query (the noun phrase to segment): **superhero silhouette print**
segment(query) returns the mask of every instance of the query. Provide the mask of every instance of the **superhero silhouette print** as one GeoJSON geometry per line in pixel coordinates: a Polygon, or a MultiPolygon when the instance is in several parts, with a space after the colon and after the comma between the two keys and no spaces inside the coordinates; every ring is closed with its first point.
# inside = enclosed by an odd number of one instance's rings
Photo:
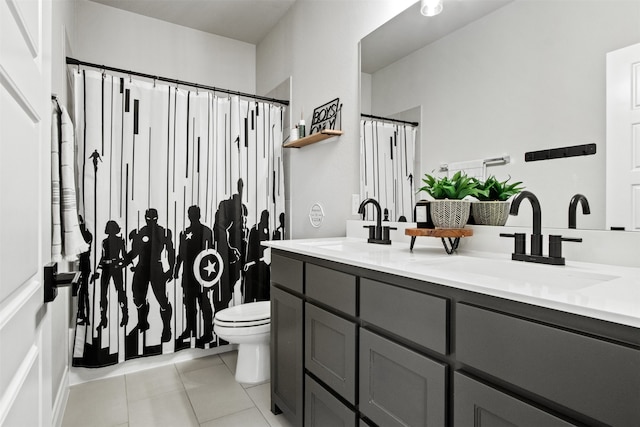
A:
{"type": "Polygon", "coordinates": [[[110,282],[113,281],[117,294],[118,302],[122,311],[120,327],[127,325],[128,319],[127,299],[123,283],[123,269],[125,265],[126,248],[124,239],[120,235],[121,230],[119,225],[114,220],[110,220],[106,223],[105,230],[106,237],[102,242],[102,254],[97,269],[102,269],[102,274],[96,272],[92,280],[100,278],[100,300],[101,320],[97,328],[106,328],[108,324],[107,315],[108,304],[107,295],[110,282]]]}
{"type": "Polygon", "coordinates": [[[214,296],[214,306],[216,312],[228,307],[236,282],[240,279],[244,257],[242,253],[244,232],[244,214],[242,198],[244,184],[241,178],[237,183],[237,193],[229,199],[221,201],[216,213],[213,232],[217,251],[221,257],[224,267],[218,288],[218,294],[214,296]]]}
{"type": "Polygon", "coordinates": [[[249,233],[247,248],[246,262],[244,266],[245,274],[245,289],[244,302],[264,301],[269,299],[270,269],[264,258],[265,247],[260,244],[263,241],[269,240],[269,212],[265,209],[261,214],[260,222],[253,227],[249,233]]]}
{"type": "Polygon", "coordinates": [[[216,272],[210,268],[208,262],[202,269],[201,262],[203,255],[213,248],[213,231],[201,222],[201,212],[199,207],[194,205],[188,208],[188,217],[191,224],[179,235],[179,248],[174,272],[174,276],[177,280],[182,266],[182,278],[181,282],[183,294],[183,302],[186,314],[186,325],[184,330],[177,339],[184,340],[196,335],[197,314],[196,305],[199,305],[203,320],[203,335],[197,340],[197,344],[203,345],[212,341],[213,313],[210,298],[210,287],[203,286],[198,280],[198,276],[202,279],[203,275],[208,278],[216,272]]]}
{"type": "Polygon", "coordinates": [[[163,324],[163,329],[161,337],[161,342],[167,342],[171,340],[171,329],[170,324],[172,316],[172,307],[167,297],[166,284],[171,278],[175,261],[175,252],[172,241],[172,234],[170,230],[158,225],[158,214],[155,208],[146,209],[145,218],[147,224],[138,230],[131,231],[129,235],[132,250],[127,254],[127,259],[131,262],[137,258],[137,264],[131,269],[134,272],[132,286],[133,300],[138,312],[137,330],[146,331],[149,327],[148,319],[149,307],[147,296],[149,284],[160,306],[160,314],[163,324]],[[162,260],[163,251],[166,251],[166,258],[170,268],[165,272],[162,260]]]}
{"type": "Polygon", "coordinates": [[[83,217],[79,215],[79,226],[84,240],[88,245],[89,250],[79,255],[79,269],[81,273],[80,283],[77,290],[74,290],[74,294],[78,294],[77,325],[87,325],[90,323],[89,318],[89,296],[88,287],[91,271],[91,249],[93,240],[93,236],[87,228],[83,217]]]}

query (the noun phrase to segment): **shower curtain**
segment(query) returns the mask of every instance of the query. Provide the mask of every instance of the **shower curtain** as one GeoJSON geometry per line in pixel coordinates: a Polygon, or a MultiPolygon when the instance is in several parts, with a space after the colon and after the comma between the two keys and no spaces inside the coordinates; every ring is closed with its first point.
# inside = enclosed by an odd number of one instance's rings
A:
{"type": "Polygon", "coordinates": [[[129,359],[172,352],[191,347],[208,348],[226,344],[214,335],[213,318],[219,310],[242,303],[269,299],[269,252],[259,245],[262,240],[277,239],[284,234],[284,181],[282,163],[282,133],[283,107],[267,103],[118,76],[91,70],[74,70],[74,109],[76,132],[80,219],[83,235],[91,249],[80,257],[82,278],[78,293],[78,311],[73,357],[73,366],[95,367],[115,364],[129,359]]]}
{"type": "MultiPolygon", "coordinates": [[[[412,215],[415,198],[415,192],[413,182],[415,178],[414,167],[416,129],[412,125],[391,123],[377,120],[361,119],[360,156],[360,199],[373,198],[379,202],[382,209],[388,209],[388,221],[412,221],[412,215]]],[[[374,220],[373,210],[369,209],[366,213],[365,219],[374,220]]]]}

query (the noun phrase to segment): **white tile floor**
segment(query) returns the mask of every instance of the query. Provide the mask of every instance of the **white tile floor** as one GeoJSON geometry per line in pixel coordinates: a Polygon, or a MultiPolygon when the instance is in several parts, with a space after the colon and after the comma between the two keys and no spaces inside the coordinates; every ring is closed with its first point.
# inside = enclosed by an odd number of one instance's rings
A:
{"type": "Polygon", "coordinates": [[[154,427],[162,426],[181,427],[195,426],[206,427],[292,427],[282,415],[274,416],[270,410],[270,383],[254,385],[239,384],[235,382],[234,375],[237,353],[236,351],[173,364],[121,376],[79,384],[71,387],[68,402],[61,427],[141,427],[145,426],[154,427]]]}

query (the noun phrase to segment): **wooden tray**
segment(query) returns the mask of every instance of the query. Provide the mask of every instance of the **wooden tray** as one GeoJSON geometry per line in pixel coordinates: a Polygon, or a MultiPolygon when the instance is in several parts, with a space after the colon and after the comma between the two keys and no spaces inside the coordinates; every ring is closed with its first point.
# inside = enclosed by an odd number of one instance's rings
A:
{"type": "Polygon", "coordinates": [[[436,237],[445,238],[455,238],[473,236],[473,230],[465,228],[455,229],[441,229],[437,228],[433,229],[423,228],[406,228],[405,231],[405,235],[417,237],[418,236],[436,237]]]}
{"type": "Polygon", "coordinates": [[[412,251],[414,246],[416,237],[420,236],[441,238],[445,251],[450,255],[457,250],[459,243],[461,237],[473,236],[473,230],[464,228],[454,229],[445,229],[437,228],[433,229],[423,228],[407,228],[405,231],[405,235],[411,236],[410,250],[412,251]],[[447,239],[449,244],[447,246],[447,239]]]}

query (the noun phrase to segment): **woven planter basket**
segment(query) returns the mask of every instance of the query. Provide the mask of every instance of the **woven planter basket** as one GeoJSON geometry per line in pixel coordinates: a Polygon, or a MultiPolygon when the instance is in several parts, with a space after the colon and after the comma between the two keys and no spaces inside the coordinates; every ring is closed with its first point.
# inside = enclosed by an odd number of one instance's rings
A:
{"type": "Polygon", "coordinates": [[[435,228],[463,228],[466,224],[469,218],[471,206],[471,202],[464,200],[453,200],[446,199],[442,200],[435,200],[430,202],[431,215],[435,228]]]}
{"type": "Polygon", "coordinates": [[[509,215],[510,203],[509,201],[479,201],[472,203],[473,216],[476,224],[484,225],[501,226],[505,225],[509,215]]]}

